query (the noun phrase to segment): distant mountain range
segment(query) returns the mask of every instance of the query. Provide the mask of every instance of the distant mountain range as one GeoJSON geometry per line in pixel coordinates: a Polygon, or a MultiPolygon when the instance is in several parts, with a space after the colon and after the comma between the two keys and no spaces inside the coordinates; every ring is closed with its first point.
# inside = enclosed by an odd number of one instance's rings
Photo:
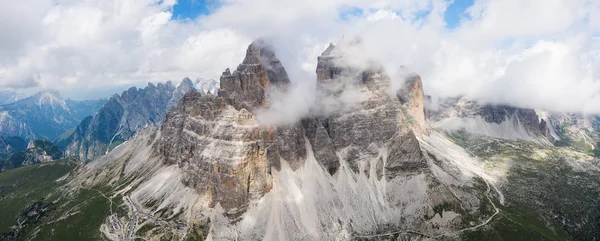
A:
{"type": "Polygon", "coordinates": [[[170,82],[156,85],[148,83],[148,87],[141,89],[133,87],[119,95],[115,95],[108,99],[88,100],[78,100],[64,99],[57,91],[42,91],[30,96],[11,91],[0,91],[0,160],[25,150],[30,140],[43,140],[54,141],[70,156],[77,156],[85,160],[104,154],[108,150],[128,139],[138,130],[146,126],[160,123],[169,107],[176,106],[178,100],[188,91],[195,90],[201,93],[217,93],[219,88],[217,80],[198,79],[193,81],[186,77],[179,85],[175,86],[170,82]]]}
{"type": "MultiPolygon", "coordinates": [[[[53,158],[37,158],[46,154],[37,146],[48,146],[47,144],[54,146],[51,141],[58,137],[58,136],[79,123],[82,119],[94,113],[104,104],[106,100],[91,100],[77,101],[69,99],[63,99],[57,91],[43,91],[27,97],[17,93],[4,91],[0,93],[0,115],[0,171],[51,160],[53,158]],[[28,148],[28,142],[30,147],[33,143],[36,148],[32,148],[28,148]]],[[[59,155],[49,155],[55,158],[62,157],[62,151],[56,147],[59,155]]]]}
{"type": "Polygon", "coordinates": [[[433,110],[428,110],[428,115],[432,126],[451,132],[458,131],[464,131],[474,135],[486,136],[508,140],[516,140],[533,141],[544,145],[567,146],[581,152],[600,157],[600,115],[587,115],[576,113],[548,112],[546,111],[514,107],[505,105],[481,104],[463,97],[459,98],[448,98],[444,100],[433,110]]]}
{"type": "Polygon", "coordinates": [[[59,93],[52,91],[43,91],[28,97],[17,100],[0,106],[0,135],[6,137],[20,137],[26,140],[40,139],[53,140],[70,128],[78,124],[84,117],[92,114],[104,104],[106,100],[90,100],[82,101],[66,100],[61,97],[59,93]]]}
{"type": "Polygon", "coordinates": [[[208,94],[209,92],[215,95],[217,95],[220,87],[219,86],[219,81],[214,79],[210,79],[206,80],[207,79],[197,79],[195,82],[194,86],[197,91],[202,94],[208,94]]]}
{"type": "Polygon", "coordinates": [[[27,166],[39,163],[55,161],[63,157],[63,153],[61,149],[60,149],[50,141],[42,140],[34,140],[30,141],[26,148],[13,154],[6,158],[4,160],[0,159],[0,172],[5,171],[9,169],[17,168],[23,166],[27,166]]]}
{"type": "Polygon", "coordinates": [[[0,136],[0,159],[5,158],[15,153],[26,149],[27,145],[27,141],[24,139],[20,137],[12,136],[13,137],[8,137],[0,136]]]}
{"type": "Polygon", "coordinates": [[[0,91],[0,105],[8,104],[27,97],[26,95],[12,91],[0,91]]]}

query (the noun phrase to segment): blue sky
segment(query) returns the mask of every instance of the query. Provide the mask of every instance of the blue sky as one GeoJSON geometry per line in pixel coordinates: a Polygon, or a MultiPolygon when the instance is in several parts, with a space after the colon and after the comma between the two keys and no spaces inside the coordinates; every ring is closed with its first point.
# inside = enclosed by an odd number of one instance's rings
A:
{"type": "Polygon", "coordinates": [[[460,20],[468,17],[467,13],[466,15],[464,11],[474,4],[474,0],[455,0],[454,2],[450,4],[446,10],[445,15],[444,17],[447,24],[447,27],[452,29],[460,25],[460,20]]]}
{"type": "MultiPolygon", "coordinates": [[[[217,0],[178,0],[177,4],[173,8],[173,19],[194,19],[199,16],[208,14],[217,7],[217,0]]],[[[459,26],[461,19],[467,18],[467,15],[464,13],[466,9],[473,5],[474,0],[454,0],[448,7],[444,17],[448,27],[451,29],[459,26]]],[[[340,14],[340,19],[345,20],[354,15],[361,15],[363,11],[357,8],[349,8],[348,10],[344,11],[340,14]]]]}
{"type": "Polygon", "coordinates": [[[176,5],[174,5],[173,10],[173,14],[172,19],[193,19],[201,15],[205,15],[210,13],[211,9],[213,9],[216,4],[214,0],[178,0],[176,5]]]}

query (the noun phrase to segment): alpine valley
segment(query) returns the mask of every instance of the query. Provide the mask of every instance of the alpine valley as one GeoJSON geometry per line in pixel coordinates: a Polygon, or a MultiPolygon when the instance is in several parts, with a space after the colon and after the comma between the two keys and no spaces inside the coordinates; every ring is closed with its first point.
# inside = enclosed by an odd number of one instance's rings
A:
{"type": "MultiPolygon", "coordinates": [[[[315,101],[309,113],[291,121],[280,121],[274,107],[281,106],[279,97],[291,94],[299,80],[291,80],[270,44],[264,40],[256,40],[249,45],[244,59],[235,69],[225,69],[218,82],[183,80],[181,84],[150,84],[143,89],[133,88],[102,102],[75,103],[63,100],[52,93],[43,93],[2,105],[0,109],[0,129],[22,139],[0,138],[1,151],[11,150],[11,167],[0,174],[0,240],[511,240],[600,240],[600,127],[600,117],[573,113],[558,113],[483,103],[463,97],[441,99],[434,105],[418,74],[391,76],[377,60],[360,61],[361,40],[349,38],[331,45],[317,58],[315,101]]],[[[0,100],[19,99],[15,94],[5,93],[0,100]]]]}

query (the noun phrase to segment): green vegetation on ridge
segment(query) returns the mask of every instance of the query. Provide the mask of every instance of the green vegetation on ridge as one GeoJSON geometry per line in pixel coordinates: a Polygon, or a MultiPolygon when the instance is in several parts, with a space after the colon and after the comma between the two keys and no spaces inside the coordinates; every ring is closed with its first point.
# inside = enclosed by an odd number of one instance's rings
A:
{"type": "Polygon", "coordinates": [[[62,160],[55,162],[29,166],[10,170],[0,174],[0,233],[8,232],[10,227],[16,223],[16,217],[29,205],[37,201],[41,201],[46,202],[51,199],[56,190],[62,184],[56,180],[66,175],[77,166],[68,160],[62,160]]]}
{"type": "Polygon", "coordinates": [[[562,147],[546,146],[526,141],[504,140],[468,134],[464,132],[447,133],[452,141],[462,146],[470,153],[480,158],[485,165],[486,172],[494,174],[503,181],[499,186],[506,200],[504,205],[497,203],[500,213],[488,226],[475,230],[465,232],[461,239],[476,240],[588,240],[600,233],[600,173],[593,167],[600,167],[598,160],[591,157],[587,154],[574,151],[570,148],[562,147]]]}
{"type": "Polygon", "coordinates": [[[116,206],[120,205],[120,198],[115,198],[110,201],[97,190],[81,188],[74,193],[64,189],[66,175],[71,175],[77,166],[73,160],[60,160],[55,162],[45,163],[19,168],[0,173],[0,240],[102,240],[102,235],[99,229],[102,224],[110,213],[111,203],[116,206]],[[17,222],[22,224],[17,228],[17,222]]]}

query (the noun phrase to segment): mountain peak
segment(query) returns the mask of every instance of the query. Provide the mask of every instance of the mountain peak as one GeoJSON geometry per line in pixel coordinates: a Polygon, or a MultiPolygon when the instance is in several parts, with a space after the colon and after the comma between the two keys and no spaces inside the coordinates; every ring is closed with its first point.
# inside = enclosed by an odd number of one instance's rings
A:
{"type": "Polygon", "coordinates": [[[62,97],[59,91],[50,89],[48,90],[44,90],[40,91],[33,95],[33,96],[38,98],[44,96],[51,96],[57,98],[62,99],[62,97]]]}
{"type": "Polygon", "coordinates": [[[54,106],[57,105],[61,106],[62,109],[67,110],[68,108],[65,101],[63,99],[59,92],[55,90],[43,90],[45,91],[41,91],[30,97],[32,100],[36,102],[38,106],[45,105],[50,105],[54,106]]]}
{"type": "MultiPolygon", "coordinates": [[[[197,79],[195,83],[195,88],[199,93],[206,94],[210,93],[217,94],[219,90],[219,81],[218,81],[214,79],[197,79]]],[[[223,74],[226,75],[226,73],[223,74]]],[[[230,72],[229,75],[231,74],[230,72]]]]}
{"type": "Polygon", "coordinates": [[[274,55],[271,45],[267,43],[264,39],[258,39],[254,41],[248,46],[246,53],[246,55],[243,61],[243,64],[259,64],[261,63],[260,58],[264,55],[274,55]]]}
{"type": "Polygon", "coordinates": [[[183,90],[182,91],[186,92],[193,89],[194,87],[194,85],[192,81],[187,77],[185,77],[180,84],[175,87],[179,90],[183,90]]]}
{"type": "Polygon", "coordinates": [[[175,84],[174,86],[171,80],[169,80],[165,83],[163,83],[161,82],[157,84],[157,88],[161,90],[165,90],[172,91],[176,89],[176,88],[175,84]]]}
{"type": "Polygon", "coordinates": [[[420,134],[426,133],[427,125],[425,121],[425,111],[423,86],[422,81],[420,76],[415,74],[411,74],[406,77],[404,81],[404,85],[396,94],[401,103],[405,106],[408,113],[414,120],[411,124],[414,131],[420,134]]]}
{"type": "Polygon", "coordinates": [[[190,79],[186,77],[179,83],[175,89],[172,94],[171,100],[170,100],[168,105],[166,106],[169,108],[173,106],[176,106],[179,101],[186,93],[191,92],[195,92],[197,91],[194,86],[194,85],[190,79]]]}
{"type": "Polygon", "coordinates": [[[169,81],[165,83],[150,84],[144,88],[131,87],[120,95],[116,94],[105,103],[93,116],[83,121],[67,136],[57,142],[61,147],[66,149],[66,156],[76,156],[83,160],[89,160],[105,154],[118,143],[127,140],[133,136],[139,131],[148,126],[157,125],[163,121],[166,113],[173,105],[174,107],[185,93],[194,91],[192,81],[186,78],[176,87],[169,81]]]}
{"type": "Polygon", "coordinates": [[[280,61],[276,56],[274,52],[274,48],[271,43],[263,39],[257,39],[250,44],[247,50],[245,58],[242,64],[246,65],[253,64],[259,64],[266,69],[269,81],[272,84],[280,86],[283,85],[283,86],[291,84],[291,82],[288,75],[280,61]]]}
{"type": "Polygon", "coordinates": [[[285,69],[275,55],[272,45],[264,40],[258,39],[251,43],[246,52],[246,56],[242,62],[232,74],[227,69],[221,77],[219,95],[224,98],[237,109],[245,108],[249,110],[266,104],[266,90],[269,86],[284,87],[289,86],[291,82],[285,69]]]}
{"type": "Polygon", "coordinates": [[[188,77],[186,77],[182,79],[182,82],[187,82],[192,83],[191,79],[188,77]]]}
{"type": "Polygon", "coordinates": [[[320,55],[323,56],[331,56],[331,55],[334,50],[336,46],[332,43],[330,42],[328,46],[325,51],[320,55]]]}

